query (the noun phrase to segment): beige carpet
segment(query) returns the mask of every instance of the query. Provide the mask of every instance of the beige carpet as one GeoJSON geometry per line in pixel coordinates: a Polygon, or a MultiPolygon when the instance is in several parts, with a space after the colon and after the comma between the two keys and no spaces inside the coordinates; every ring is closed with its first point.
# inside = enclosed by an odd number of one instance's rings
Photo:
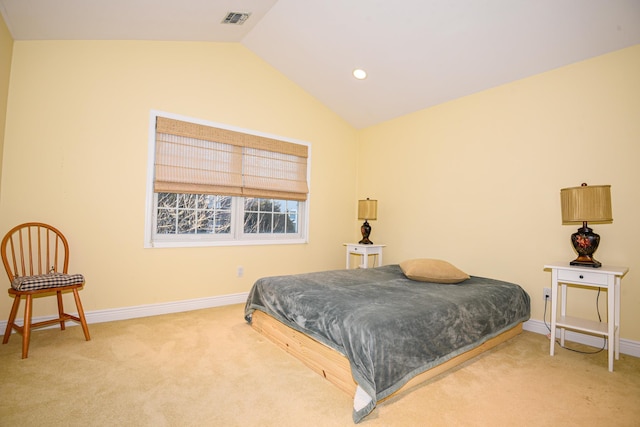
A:
{"type": "MultiPolygon", "coordinates": [[[[352,399],[254,331],[243,321],[243,305],[234,306],[117,322],[89,325],[93,341],[85,342],[80,327],[70,327],[64,332],[52,329],[33,332],[29,359],[20,360],[20,335],[13,335],[9,343],[0,347],[0,426],[351,426],[352,399]]],[[[596,355],[583,355],[560,349],[553,358],[548,355],[548,340],[542,335],[526,332],[514,339],[444,375],[382,404],[359,426],[640,426],[640,359],[624,355],[615,364],[615,373],[606,370],[606,351],[596,355]]]]}

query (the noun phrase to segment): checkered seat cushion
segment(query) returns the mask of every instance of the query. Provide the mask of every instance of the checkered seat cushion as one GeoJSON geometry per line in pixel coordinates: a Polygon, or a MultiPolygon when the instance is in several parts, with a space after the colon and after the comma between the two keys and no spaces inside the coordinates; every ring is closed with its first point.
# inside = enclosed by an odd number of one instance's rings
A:
{"type": "Polygon", "coordinates": [[[15,277],[11,283],[12,288],[19,291],[29,291],[53,288],[83,284],[85,280],[82,274],[73,274],[51,273],[49,274],[15,277]]]}

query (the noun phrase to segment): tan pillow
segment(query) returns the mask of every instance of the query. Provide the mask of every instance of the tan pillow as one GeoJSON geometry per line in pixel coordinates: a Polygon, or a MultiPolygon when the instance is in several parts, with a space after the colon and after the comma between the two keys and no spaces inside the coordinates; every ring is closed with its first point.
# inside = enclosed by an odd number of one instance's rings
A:
{"type": "Polygon", "coordinates": [[[399,264],[403,272],[408,278],[412,280],[430,282],[452,284],[461,282],[470,278],[470,276],[446,261],[435,259],[414,259],[404,261],[399,264]]]}

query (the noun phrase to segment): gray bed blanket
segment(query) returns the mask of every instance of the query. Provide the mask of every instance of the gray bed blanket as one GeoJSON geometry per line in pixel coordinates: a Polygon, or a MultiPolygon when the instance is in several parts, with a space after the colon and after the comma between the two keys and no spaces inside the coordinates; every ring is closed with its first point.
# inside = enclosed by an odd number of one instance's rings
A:
{"type": "Polygon", "coordinates": [[[348,358],[354,379],[358,385],[354,403],[353,419],[357,423],[374,409],[377,402],[395,392],[413,377],[474,347],[528,319],[530,315],[530,297],[519,285],[475,276],[459,284],[444,284],[420,282],[407,279],[397,264],[370,269],[339,270],[258,279],[249,294],[245,309],[245,318],[250,323],[253,310],[261,310],[287,325],[333,348],[348,358]]]}

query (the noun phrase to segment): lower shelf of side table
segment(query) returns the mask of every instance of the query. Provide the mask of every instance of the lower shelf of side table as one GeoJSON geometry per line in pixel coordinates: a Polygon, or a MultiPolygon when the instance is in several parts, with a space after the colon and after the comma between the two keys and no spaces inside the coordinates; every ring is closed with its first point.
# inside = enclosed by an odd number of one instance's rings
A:
{"type": "Polygon", "coordinates": [[[556,328],[564,328],[579,331],[601,335],[608,336],[608,324],[605,322],[600,322],[569,316],[558,316],[556,324],[556,328]]]}

